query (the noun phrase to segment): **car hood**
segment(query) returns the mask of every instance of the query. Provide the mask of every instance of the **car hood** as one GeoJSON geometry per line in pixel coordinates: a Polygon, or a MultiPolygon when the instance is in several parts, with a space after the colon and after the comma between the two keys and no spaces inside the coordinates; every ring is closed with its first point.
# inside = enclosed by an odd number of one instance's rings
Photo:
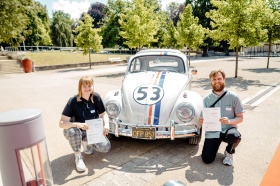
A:
{"type": "Polygon", "coordinates": [[[122,99],[124,107],[122,113],[123,111],[126,118],[122,121],[131,123],[140,124],[154,125],[165,124],[169,121],[170,114],[176,101],[182,90],[186,89],[188,86],[189,78],[184,74],[169,72],[142,72],[140,73],[128,74],[125,78],[123,82],[122,91],[122,99]]]}

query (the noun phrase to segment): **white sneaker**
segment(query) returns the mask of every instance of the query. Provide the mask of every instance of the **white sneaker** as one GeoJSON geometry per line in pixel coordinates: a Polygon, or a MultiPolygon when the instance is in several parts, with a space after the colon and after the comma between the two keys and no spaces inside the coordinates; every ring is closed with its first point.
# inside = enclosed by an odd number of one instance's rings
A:
{"type": "Polygon", "coordinates": [[[227,151],[224,152],[225,156],[225,157],[223,161],[223,164],[226,165],[230,166],[233,165],[233,155],[228,153],[227,151]]]}
{"type": "Polygon", "coordinates": [[[75,159],[76,167],[77,171],[86,171],[86,167],[83,161],[82,156],[76,156],[75,159]]]}
{"type": "Polygon", "coordinates": [[[92,145],[88,145],[87,142],[88,141],[82,141],[82,145],[84,150],[84,153],[88,155],[93,154],[94,151],[92,145]]]}

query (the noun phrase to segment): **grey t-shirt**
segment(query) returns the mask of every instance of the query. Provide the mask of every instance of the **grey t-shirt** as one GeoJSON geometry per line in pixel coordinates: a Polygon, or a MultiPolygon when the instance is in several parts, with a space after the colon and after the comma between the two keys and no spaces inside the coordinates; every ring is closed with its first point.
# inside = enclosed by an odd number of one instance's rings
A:
{"type": "MultiPolygon", "coordinates": [[[[241,100],[240,99],[235,93],[228,91],[227,91],[226,95],[220,100],[215,104],[215,107],[220,107],[221,113],[221,117],[227,117],[230,119],[231,119],[235,118],[236,114],[244,112],[244,111],[241,100]]],[[[212,92],[204,98],[203,103],[204,101],[204,107],[207,108],[208,108],[220,97],[212,92]]],[[[212,132],[206,131],[205,136],[207,138],[219,138],[220,134],[220,132],[219,131],[215,132],[212,132]]],[[[232,124],[233,125],[222,124],[222,131],[224,134],[226,130],[232,127],[237,127],[236,125],[232,124]]]]}

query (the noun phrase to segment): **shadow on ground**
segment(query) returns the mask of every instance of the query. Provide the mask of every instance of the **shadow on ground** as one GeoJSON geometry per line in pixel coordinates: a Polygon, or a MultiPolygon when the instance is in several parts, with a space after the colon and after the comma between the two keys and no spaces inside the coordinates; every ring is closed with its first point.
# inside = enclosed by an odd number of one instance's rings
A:
{"type": "MultiPolygon", "coordinates": [[[[159,175],[167,171],[185,168],[189,163],[188,157],[197,154],[199,147],[198,145],[189,145],[187,139],[177,139],[173,141],[168,139],[162,140],[140,140],[123,137],[113,140],[111,140],[112,148],[109,153],[95,153],[92,155],[84,155],[84,161],[88,169],[89,170],[83,173],[78,173],[75,169],[74,154],[69,154],[58,158],[52,161],[51,165],[54,184],[59,185],[63,185],[73,180],[82,179],[92,177],[96,174],[95,170],[102,170],[106,172],[110,170],[114,170],[120,172],[117,174],[132,173],[151,173],[155,175],[159,175]]],[[[195,159],[190,161],[196,161],[195,159]]]]}
{"type": "Polygon", "coordinates": [[[225,166],[221,163],[224,157],[224,155],[220,153],[218,153],[216,159],[213,163],[209,164],[207,164],[203,163],[200,156],[196,156],[192,157],[193,156],[187,156],[186,162],[185,166],[189,166],[190,167],[186,170],[185,175],[185,176],[189,183],[199,182],[203,183],[206,180],[217,180],[220,186],[221,185],[232,185],[233,181],[233,178],[234,166],[225,166]]]}
{"type": "Polygon", "coordinates": [[[88,67],[84,68],[80,68],[70,69],[60,70],[56,72],[61,73],[73,72],[77,71],[84,71],[93,70],[88,67]]]}
{"type": "Polygon", "coordinates": [[[247,71],[255,73],[280,73],[280,69],[276,68],[260,68],[256,69],[245,69],[242,71],[247,71]]]}
{"type": "Polygon", "coordinates": [[[124,74],[126,73],[118,73],[116,74],[111,74],[96,76],[97,77],[102,77],[111,78],[124,77],[124,74]]]}
{"type": "MultiPolygon", "coordinates": [[[[226,86],[228,89],[232,87],[237,87],[237,89],[241,91],[245,91],[249,89],[247,88],[250,86],[262,87],[263,86],[270,86],[272,85],[264,84],[260,83],[260,80],[251,80],[243,79],[243,77],[239,77],[235,78],[226,78],[226,86]]],[[[192,85],[193,88],[202,88],[202,86],[204,90],[207,90],[212,89],[210,83],[209,78],[199,78],[201,79],[193,80],[192,85]]],[[[253,69],[256,70],[258,69],[253,69]]]]}
{"type": "MultiPolygon", "coordinates": [[[[63,156],[56,159],[51,162],[51,166],[54,183],[56,185],[62,185],[74,179],[78,179],[82,177],[85,177],[85,175],[79,175],[69,179],[67,179],[72,173],[75,168],[74,158],[74,154],[70,154],[63,156]]],[[[94,173],[93,171],[89,171],[88,176],[93,175],[94,173]]]]}

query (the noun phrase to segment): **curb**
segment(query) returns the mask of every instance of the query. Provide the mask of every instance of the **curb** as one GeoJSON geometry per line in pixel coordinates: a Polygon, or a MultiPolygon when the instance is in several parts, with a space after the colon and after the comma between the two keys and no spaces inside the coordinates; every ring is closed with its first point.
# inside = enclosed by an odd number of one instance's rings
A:
{"type": "MultiPolygon", "coordinates": [[[[44,71],[48,70],[65,69],[70,68],[85,67],[89,67],[90,65],[90,64],[88,61],[87,63],[83,63],[69,64],[58,65],[44,66],[40,66],[36,67],[35,65],[35,71],[44,71]]],[[[109,61],[95,62],[91,62],[91,65],[94,66],[100,65],[104,65],[119,64],[126,63],[126,60],[122,60],[124,61],[109,61]]]]}

